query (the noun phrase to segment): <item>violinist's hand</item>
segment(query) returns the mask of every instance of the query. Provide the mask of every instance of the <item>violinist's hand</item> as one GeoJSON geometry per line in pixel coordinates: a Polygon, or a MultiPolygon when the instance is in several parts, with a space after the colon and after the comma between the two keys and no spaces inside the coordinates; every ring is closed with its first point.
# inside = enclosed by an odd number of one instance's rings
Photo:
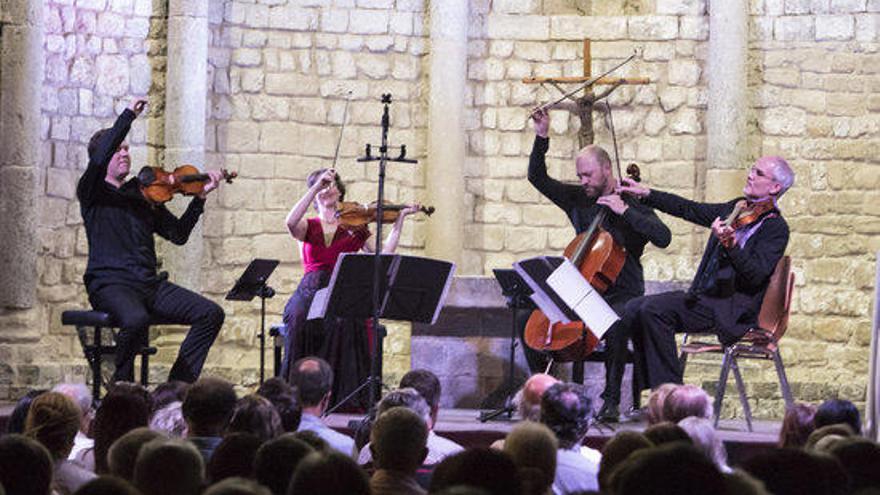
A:
{"type": "Polygon", "coordinates": [[[401,209],[399,217],[401,218],[416,213],[420,211],[421,205],[417,203],[413,204],[409,204],[406,208],[401,209]]]}
{"type": "Polygon", "coordinates": [[[618,215],[623,215],[630,205],[626,204],[618,194],[611,194],[605,196],[599,197],[596,202],[609,208],[613,212],[618,215]]]}
{"type": "Polygon", "coordinates": [[[138,116],[142,113],[145,108],[147,104],[147,100],[142,98],[135,98],[130,104],[128,108],[138,116]]]}
{"type": "Polygon", "coordinates": [[[735,240],[735,232],[733,228],[725,224],[723,220],[718,216],[713,222],[711,226],[713,235],[725,246],[730,246],[735,240]]]}
{"type": "Polygon", "coordinates": [[[546,110],[540,108],[531,114],[531,118],[534,123],[534,128],[537,135],[544,138],[548,137],[550,121],[549,116],[546,110]]]}
{"type": "Polygon", "coordinates": [[[327,188],[334,183],[336,174],[335,170],[331,168],[324,171],[324,172],[314,186],[316,191],[320,191],[327,188]]]}
{"type": "Polygon", "coordinates": [[[222,171],[218,170],[210,170],[205,172],[209,177],[208,183],[204,186],[203,191],[199,196],[203,199],[205,199],[208,193],[218,188],[220,183],[223,179],[223,175],[222,171]]]}
{"type": "Polygon", "coordinates": [[[646,197],[650,194],[650,189],[628,178],[622,178],[621,183],[615,189],[616,194],[629,194],[640,199],[646,197]]]}

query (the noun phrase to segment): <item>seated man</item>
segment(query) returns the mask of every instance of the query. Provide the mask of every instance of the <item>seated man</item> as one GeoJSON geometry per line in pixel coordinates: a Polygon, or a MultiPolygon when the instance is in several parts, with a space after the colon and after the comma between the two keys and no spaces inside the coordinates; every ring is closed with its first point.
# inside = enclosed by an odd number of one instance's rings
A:
{"type": "MultiPolygon", "coordinates": [[[[715,333],[723,344],[729,345],[740,339],[756,322],[767,286],[778,262],[784,254],[789,238],[789,228],[776,204],[778,199],[794,184],[794,172],[782,157],[768,156],[757,160],[750,171],[743,192],[745,196],[725,203],[697,203],[669,193],[651,190],[626,178],[618,192],[639,197],[648,206],[699,225],[711,228],[711,234],[690,289],[637,298],[628,302],[617,330],[633,340],[635,368],[641,371],[639,383],[653,389],[664,383],[682,383],[682,370],[674,338],[675,333],[682,331],[715,333]]],[[[606,397],[610,388],[619,394],[621,373],[610,373],[617,379],[606,384],[606,397]]],[[[626,346],[621,344],[610,350],[622,359],[626,352],[626,346]]]]}
{"type": "Polygon", "coordinates": [[[182,413],[187,425],[187,439],[196,446],[202,456],[205,466],[209,462],[214,451],[222,440],[222,436],[233,413],[237,400],[236,394],[232,384],[222,379],[213,377],[207,377],[199,380],[189,388],[182,404],[182,413]]]}
{"type": "Polygon", "coordinates": [[[302,406],[302,414],[300,423],[297,431],[313,431],[334,449],[346,455],[351,456],[355,454],[354,439],[336,431],[325,425],[320,419],[330,402],[333,379],[333,372],[329,364],[323,359],[316,357],[305,357],[295,362],[291,374],[291,384],[297,388],[302,406]]]}
{"type": "Polygon", "coordinates": [[[570,383],[558,383],[547,389],[542,396],[541,405],[541,422],[554,432],[559,444],[557,453],[556,472],[553,484],[553,493],[566,493],[598,490],[598,473],[600,457],[596,451],[584,456],[582,442],[588,431],[591,418],[591,402],[581,385],[570,383]]]}
{"type": "Polygon", "coordinates": [[[429,431],[428,436],[429,459],[426,464],[439,462],[447,456],[454,454],[463,450],[462,446],[448,439],[438,435],[434,431],[438,418],[442,388],[438,377],[431,371],[424,369],[416,369],[408,372],[402,377],[399,386],[401,388],[414,388],[427,403],[430,409],[430,416],[427,422],[429,431]]]}
{"type": "Polygon", "coordinates": [[[372,427],[370,448],[375,460],[374,464],[376,468],[370,483],[372,495],[423,495],[428,492],[417,483],[416,473],[428,453],[427,441],[428,429],[424,419],[410,409],[403,407],[395,407],[378,416],[372,427]]]}

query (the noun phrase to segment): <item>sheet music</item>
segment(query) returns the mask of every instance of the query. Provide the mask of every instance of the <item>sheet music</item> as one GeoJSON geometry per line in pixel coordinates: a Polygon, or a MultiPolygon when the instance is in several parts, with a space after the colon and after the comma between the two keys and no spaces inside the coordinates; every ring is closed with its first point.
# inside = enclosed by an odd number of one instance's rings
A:
{"type": "Polygon", "coordinates": [[[582,320],[597,338],[601,339],[610,326],[620,319],[614,311],[570,261],[566,260],[547,278],[547,283],[557,294],[582,320]]]}
{"type": "Polygon", "coordinates": [[[531,258],[513,263],[514,269],[533,291],[530,297],[536,305],[547,317],[552,322],[570,323],[571,319],[567,317],[564,311],[558,307],[546,290],[542,283],[551,269],[543,258],[539,257],[537,258],[531,258]]]}
{"type": "Polygon", "coordinates": [[[329,299],[329,286],[317,291],[314,296],[307,316],[307,320],[320,319],[324,317],[329,299]]]}

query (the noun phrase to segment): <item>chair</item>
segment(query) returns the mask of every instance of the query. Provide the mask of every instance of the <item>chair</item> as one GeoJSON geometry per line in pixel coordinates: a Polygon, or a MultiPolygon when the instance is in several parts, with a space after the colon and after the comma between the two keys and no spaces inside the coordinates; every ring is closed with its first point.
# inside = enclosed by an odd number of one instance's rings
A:
{"type": "Polygon", "coordinates": [[[717,342],[688,341],[689,335],[685,333],[680,356],[683,372],[689,354],[719,353],[723,355],[719,380],[716,389],[714,405],[714,424],[717,428],[729,372],[733,371],[749,432],[753,431],[751,411],[745,391],[745,387],[738,365],[738,358],[773,360],[776,369],[782,394],[787,407],[792,407],[794,402],[779,350],[779,343],[787,328],[791,307],[795,276],[791,271],[791,260],[789,256],[782,256],[773,273],[762,303],[756,327],[751,329],[735,344],[725,347],[717,342]]]}
{"type": "MultiPolygon", "coordinates": [[[[92,374],[93,401],[99,401],[101,393],[101,385],[104,381],[101,373],[102,357],[109,355],[114,355],[116,351],[115,339],[118,325],[108,313],[97,311],[68,310],[62,313],[62,324],[76,327],[77,334],[92,374]],[[110,333],[104,333],[105,328],[110,333]]],[[[157,348],[149,346],[149,330],[144,335],[142,346],[138,353],[141,357],[141,366],[140,381],[143,386],[148,386],[149,362],[149,356],[157,353],[157,348]]],[[[151,326],[166,323],[157,319],[151,322],[151,326]]]]}

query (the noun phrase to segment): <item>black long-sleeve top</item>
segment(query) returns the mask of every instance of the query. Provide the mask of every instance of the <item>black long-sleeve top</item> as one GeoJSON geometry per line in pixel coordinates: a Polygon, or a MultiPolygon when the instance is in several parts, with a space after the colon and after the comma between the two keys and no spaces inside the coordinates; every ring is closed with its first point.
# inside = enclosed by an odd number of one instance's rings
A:
{"type": "MultiPolygon", "coordinates": [[[[626,261],[615,283],[605,294],[606,299],[613,302],[638,296],[644,294],[644,276],[640,258],[643,253],[645,245],[649,242],[661,248],[668,246],[671,240],[670,230],[657,216],[652,209],[635,200],[624,198],[629,206],[622,216],[608,210],[601,227],[610,233],[615,242],[624,246],[626,250],[626,261]]],[[[549,147],[549,138],[536,136],[529,161],[528,179],[541,193],[565,212],[578,235],[587,230],[593,219],[604,207],[596,203],[597,198],[589,198],[581,186],[563,183],[552,178],[547,174],[545,156],[549,147]]]]}
{"type": "Polygon", "coordinates": [[[204,200],[197,197],[192,200],[182,217],[176,218],[164,205],[153,205],[143,197],[138,180],[134,177],[118,188],[105,181],[108,165],[113,155],[125,138],[136,115],[127,108],[117,119],[111,130],[103,135],[95,153],[78,183],[77,192],[89,247],[88,262],[84,278],[89,293],[105,285],[118,283],[136,287],[143,287],[154,283],[158,280],[154,233],[178,245],[186,243],[204,208],[204,200]]]}

